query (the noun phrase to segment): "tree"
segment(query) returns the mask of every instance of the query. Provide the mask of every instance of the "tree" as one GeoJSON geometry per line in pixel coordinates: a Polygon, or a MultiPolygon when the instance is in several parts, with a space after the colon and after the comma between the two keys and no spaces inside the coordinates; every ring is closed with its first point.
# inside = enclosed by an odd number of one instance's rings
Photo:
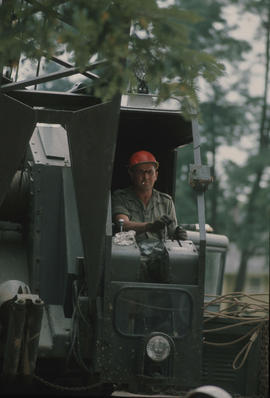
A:
{"type": "MultiPolygon", "coordinates": [[[[215,57],[226,64],[233,77],[232,81],[225,86],[221,84],[218,80],[207,86],[200,104],[201,123],[200,127],[204,151],[207,157],[207,163],[211,165],[214,182],[209,187],[206,197],[206,219],[214,228],[216,232],[226,234],[237,246],[241,255],[236,283],[234,290],[240,291],[244,290],[248,262],[253,256],[260,255],[267,257],[269,250],[269,205],[270,201],[269,156],[269,101],[267,96],[269,91],[269,20],[270,4],[269,0],[259,1],[225,1],[207,2],[208,6],[212,5],[211,10],[199,1],[195,0],[187,2],[182,0],[181,4],[186,8],[191,9],[203,17],[200,23],[193,25],[191,35],[194,47],[201,46],[205,49],[209,49],[215,57]],[[241,12],[248,11],[261,17],[261,21],[257,38],[264,38],[265,44],[265,50],[256,61],[264,65],[264,94],[260,97],[254,97],[249,90],[251,69],[237,71],[244,54],[251,48],[249,44],[229,37],[230,30],[222,17],[222,8],[235,3],[242,7],[241,12]],[[223,145],[234,147],[245,137],[253,140],[253,148],[248,151],[246,163],[241,167],[238,162],[223,161],[223,169],[217,168],[218,150],[223,145]],[[237,100],[232,102],[229,97],[232,93],[237,94],[237,100]],[[217,31],[213,26],[218,26],[217,31]]],[[[190,219],[191,196],[181,183],[182,173],[188,178],[188,171],[184,169],[179,158],[179,183],[181,187],[177,193],[177,197],[181,198],[181,207],[178,211],[181,222],[191,222],[183,219],[183,214],[190,219]]]]}
{"type": "Polygon", "coordinates": [[[234,288],[235,292],[244,290],[248,262],[251,257],[258,255],[264,255],[267,259],[267,251],[269,254],[269,248],[268,244],[269,234],[270,197],[269,158],[270,109],[268,100],[269,90],[270,34],[270,4],[269,0],[265,0],[257,2],[252,1],[246,2],[240,2],[244,11],[248,11],[259,16],[261,20],[259,28],[258,36],[264,38],[265,46],[265,50],[261,56],[261,62],[264,66],[264,88],[262,97],[255,97],[245,91],[245,109],[249,119],[249,124],[253,132],[254,144],[245,163],[242,168],[230,161],[226,168],[229,179],[230,190],[232,194],[228,195],[227,210],[230,206],[232,212],[237,213],[236,222],[228,228],[231,234],[236,241],[241,254],[239,268],[234,288]]]}
{"type": "MultiPolygon", "coordinates": [[[[233,82],[225,88],[218,79],[207,85],[200,101],[200,129],[205,157],[204,161],[211,166],[214,179],[208,190],[206,197],[206,214],[207,222],[214,228],[215,232],[226,233],[225,229],[226,217],[224,217],[223,182],[224,176],[219,174],[220,172],[217,167],[218,153],[220,147],[225,144],[230,145],[239,140],[241,130],[239,126],[245,123],[246,119],[242,108],[242,104],[233,102],[228,99],[228,94],[239,89],[239,86],[233,82]]],[[[198,0],[181,0],[181,6],[198,14],[201,18],[199,22],[191,26],[191,39],[193,48],[207,50],[220,61],[236,68],[246,52],[250,51],[251,47],[246,41],[234,39],[229,35],[235,27],[229,27],[227,22],[223,16],[223,9],[231,2],[222,0],[216,1],[209,0],[206,4],[198,0]]],[[[181,187],[177,196],[182,199],[179,203],[187,203],[189,207],[192,202],[190,196],[188,200],[183,197],[183,193],[188,194],[184,187],[181,187]]],[[[179,160],[179,182],[183,172],[188,180],[188,172],[181,167],[181,160],[179,160]]],[[[189,214],[189,209],[185,208],[184,213],[185,215],[189,214]]]]}
{"type": "MultiPolygon", "coordinates": [[[[268,247],[269,209],[269,169],[268,165],[269,151],[269,114],[268,94],[269,90],[269,30],[270,22],[269,18],[270,4],[268,0],[259,2],[244,2],[244,10],[255,13],[261,17],[260,36],[265,38],[265,52],[260,56],[265,68],[264,85],[264,92],[262,97],[255,97],[249,93],[248,86],[250,79],[250,68],[239,77],[237,86],[240,99],[236,108],[228,107],[227,112],[223,112],[223,116],[237,116],[227,120],[227,126],[231,130],[227,132],[227,137],[239,139],[249,135],[253,138],[254,144],[253,148],[248,154],[246,163],[241,167],[235,162],[229,161],[225,167],[227,181],[223,186],[223,194],[218,196],[220,205],[226,217],[222,219],[214,210],[215,203],[212,207],[211,215],[214,220],[218,220],[218,225],[224,229],[232,241],[235,242],[240,252],[239,268],[234,289],[236,291],[242,291],[245,285],[248,261],[256,255],[262,255],[267,258],[268,247]]],[[[208,142],[222,139],[219,133],[217,137],[208,140],[208,142]]],[[[217,112],[203,112],[207,119],[209,115],[217,112]]],[[[217,126],[224,131],[224,125],[219,122],[217,126]]],[[[203,127],[209,126],[206,122],[203,127]]]]}
{"type": "Polygon", "coordinates": [[[25,54],[28,58],[37,59],[44,55],[51,57],[56,54],[60,55],[66,52],[70,54],[72,63],[82,71],[94,69],[102,79],[97,79],[92,89],[95,94],[103,98],[111,98],[116,92],[125,90],[129,84],[132,87],[137,86],[136,74],[141,79],[151,78],[151,84],[157,91],[161,98],[166,98],[173,94],[190,99],[194,106],[198,103],[195,80],[199,75],[210,82],[223,72],[223,66],[207,53],[193,49],[189,39],[189,26],[197,22],[198,17],[193,13],[177,6],[161,7],[163,1],[150,0],[146,2],[142,0],[93,0],[63,1],[48,0],[41,2],[34,0],[4,0],[0,9],[0,56],[3,66],[8,65],[13,66],[17,64],[21,54],[25,54]]]}

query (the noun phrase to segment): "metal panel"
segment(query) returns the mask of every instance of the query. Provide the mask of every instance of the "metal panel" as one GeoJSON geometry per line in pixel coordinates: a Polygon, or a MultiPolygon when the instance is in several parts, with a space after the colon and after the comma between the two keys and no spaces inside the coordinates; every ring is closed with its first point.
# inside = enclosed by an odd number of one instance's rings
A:
{"type": "Polygon", "coordinates": [[[76,263],[76,258],[84,256],[79,228],[79,224],[77,208],[75,195],[71,171],[70,167],[62,168],[63,192],[64,210],[65,234],[66,245],[67,267],[67,272],[70,274],[77,274],[76,263]]]}
{"type": "Polygon", "coordinates": [[[30,148],[32,153],[33,159],[35,163],[40,164],[58,166],[70,166],[69,151],[67,137],[66,132],[62,126],[57,124],[49,124],[37,123],[36,127],[30,141],[30,148]]]}
{"type": "Polygon", "coordinates": [[[64,128],[58,124],[53,124],[37,123],[36,127],[30,141],[30,147],[35,164],[36,163],[51,165],[56,166],[70,166],[69,152],[68,145],[67,136],[66,132],[64,128]]]}
{"type": "MultiPolygon", "coordinates": [[[[54,109],[61,110],[76,110],[92,106],[101,102],[96,98],[89,95],[70,93],[71,92],[66,93],[56,92],[51,91],[33,90],[17,90],[9,92],[9,96],[13,97],[22,102],[30,106],[42,107],[46,107],[50,109],[50,111],[54,109]]],[[[38,109],[37,112],[41,111],[42,113],[43,109],[38,109]]]]}
{"type": "Polygon", "coordinates": [[[48,304],[63,304],[64,300],[66,279],[66,263],[64,227],[63,219],[64,215],[63,202],[63,193],[61,168],[54,166],[34,165],[32,171],[33,186],[32,190],[34,194],[32,234],[33,247],[31,255],[32,259],[31,290],[39,293],[40,297],[48,304]]]}
{"type": "Polygon", "coordinates": [[[70,148],[72,169],[77,202],[81,233],[85,256],[86,266],[86,273],[90,298],[96,298],[104,259],[104,248],[108,203],[116,141],[120,102],[119,96],[111,102],[95,106],[75,113],[73,118],[67,125],[68,138],[70,142],[70,148]]]}
{"type": "Polygon", "coordinates": [[[125,281],[130,282],[134,281],[135,282],[139,281],[140,271],[140,252],[138,248],[135,244],[128,246],[122,246],[114,244],[112,246],[111,278],[111,280],[116,281],[125,281]]]}
{"type": "Polygon", "coordinates": [[[55,158],[64,160],[66,155],[65,147],[65,145],[68,150],[68,146],[64,144],[66,144],[66,135],[65,130],[61,126],[39,125],[38,128],[38,133],[40,137],[43,149],[47,158],[51,159],[55,158]]]}
{"type": "Polygon", "coordinates": [[[1,108],[0,117],[0,206],[11,183],[12,179],[22,160],[27,147],[27,145],[34,129],[35,121],[35,115],[33,109],[17,101],[12,99],[6,95],[0,94],[0,110],[1,108]]]}
{"type": "MultiPolygon", "coordinates": [[[[137,337],[131,337],[123,338],[117,331],[115,327],[115,318],[116,312],[111,310],[115,308],[115,298],[118,292],[124,288],[130,288],[147,289],[155,291],[157,287],[165,292],[179,291],[180,292],[184,291],[192,297],[193,306],[192,323],[190,333],[186,336],[182,338],[174,338],[175,347],[178,354],[174,358],[174,370],[177,377],[177,385],[190,388],[200,383],[200,372],[202,359],[201,336],[197,304],[199,297],[198,287],[194,286],[170,284],[170,285],[127,282],[111,282],[109,287],[108,296],[108,300],[105,304],[104,313],[104,331],[97,348],[97,355],[99,360],[96,364],[101,365],[104,376],[107,380],[112,380],[116,378],[124,383],[128,382],[131,375],[141,375],[138,361],[141,354],[142,346],[142,341],[137,337]]],[[[176,379],[167,379],[166,382],[176,385],[176,379]]],[[[154,383],[156,378],[149,379],[149,383],[154,383]]],[[[161,382],[161,377],[155,381],[161,382]]]]}
{"type": "Polygon", "coordinates": [[[78,272],[78,265],[76,259],[79,258],[84,258],[78,215],[77,207],[73,182],[71,168],[69,167],[62,167],[63,202],[64,218],[65,239],[66,261],[67,273],[66,277],[65,292],[64,310],[66,316],[72,316],[73,309],[72,284],[78,272]]]}

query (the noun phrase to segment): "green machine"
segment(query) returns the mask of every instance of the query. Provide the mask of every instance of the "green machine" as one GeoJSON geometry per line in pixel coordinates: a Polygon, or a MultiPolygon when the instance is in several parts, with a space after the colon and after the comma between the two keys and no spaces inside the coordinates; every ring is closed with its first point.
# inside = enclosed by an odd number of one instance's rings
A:
{"type": "MultiPolygon", "coordinates": [[[[109,395],[115,390],[148,393],[169,393],[184,396],[190,389],[209,384],[215,385],[225,389],[235,396],[266,397],[260,381],[265,380],[266,373],[261,361],[261,352],[266,350],[261,333],[256,340],[244,365],[236,372],[231,365],[233,350],[205,345],[204,306],[208,304],[205,293],[218,295],[222,293],[225,258],[229,242],[227,237],[206,232],[205,223],[204,194],[212,178],[208,167],[201,164],[200,143],[196,115],[188,121],[182,116],[180,101],[176,97],[160,104],[154,94],[122,94],[105,103],[85,92],[80,87],[66,92],[53,92],[28,89],[33,85],[64,77],[63,71],[16,83],[3,76],[1,81],[0,106],[0,389],[6,393],[92,395],[109,395]],[[161,165],[156,188],[175,197],[177,155],[181,157],[181,147],[191,143],[194,149],[194,162],[190,167],[190,183],[197,198],[197,231],[189,230],[187,241],[162,241],[162,247],[166,249],[165,274],[157,280],[143,282],[140,277],[141,264],[148,261],[134,239],[127,242],[125,232],[119,235],[111,217],[111,192],[129,184],[126,166],[130,155],[137,150],[144,149],[154,153],[161,165]]],[[[219,342],[228,337],[226,323],[213,316],[212,341],[219,342]],[[222,335],[214,331],[221,328],[222,335]]],[[[236,341],[244,332],[249,336],[251,325],[245,324],[240,332],[232,332],[236,341]]],[[[77,73],[77,68],[67,67],[66,77],[77,73]]],[[[219,304],[213,303],[209,308],[214,312],[219,312],[219,304]]]]}
{"type": "Polygon", "coordinates": [[[157,105],[155,96],[147,94],[127,94],[105,104],[86,94],[70,92],[64,93],[43,92],[17,88],[15,82],[2,85],[1,101],[0,168],[0,231],[0,326],[1,387],[3,391],[28,392],[92,394],[109,394],[114,390],[149,393],[158,392],[184,393],[192,388],[209,383],[222,387],[235,394],[258,393],[258,379],[255,371],[249,383],[242,381],[260,352],[260,340],[253,351],[252,361],[247,361],[244,368],[232,378],[233,369],[228,369],[228,362],[216,363],[217,351],[203,348],[203,310],[206,293],[221,294],[225,258],[228,242],[227,237],[205,232],[204,192],[211,179],[208,168],[201,165],[196,120],[188,121],[182,117],[180,105],[177,99],[157,105]],[[188,241],[163,241],[168,255],[166,265],[171,278],[145,283],[139,279],[142,254],[135,240],[125,244],[117,239],[111,217],[111,191],[129,184],[125,166],[130,155],[135,149],[145,148],[155,153],[161,164],[157,188],[174,196],[177,153],[175,149],[194,141],[194,163],[190,168],[190,182],[197,194],[199,232],[188,231],[188,241]],[[211,366],[219,369],[220,378],[211,371],[211,366]]]}
{"type": "Polygon", "coordinates": [[[199,265],[203,259],[191,240],[183,242],[165,242],[170,256],[171,282],[147,283],[140,282],[141,253],[136,243],[125,245],[114,243],[110,196],[112,190],[128,183],[125,166],[131,152],[142,146],[154,152],[164,166],[160,173],[159,188],[173,195],[176,155],[175,148],[192,141],[192,124],[184,120],[179,110],[179,104],[176,99],[170,109],[154,105],[155,96],[147,95],[127,95],[105,104],[95,103],[93,98],[83,94],[66,93],[66,100],[55,99],[53,108],[53,94],[18,90],[13,90],[1,95],[1,125],[6,126],[1,135],[1,159],[4,159],[3,180],[9,174],[12,179],[6,183],[7,192],[0,192],[4,198],[1,208],[1,252],[2,276],[0,292],[2,298],[3,318],[9,322],[3,325],[3,376],[34,375],[57,380],[54,363],[59,362],[60,374],[71,367],[75,375],[86,378],[89,384],[102,383],[134,388],[145,384],[157,388],[180,385],[187,389],[200,383],[201,361],[203,280],[199,265]],[[22,142],[13,151],[18,135],[22,142]],[[15,112],[17,116],[13,123],[8,123],[15,112]],[[20,349],[14,348],[16,340],[20,341],[20,349]],[[61,110],[56,104],[61,103],[61,110]]]}

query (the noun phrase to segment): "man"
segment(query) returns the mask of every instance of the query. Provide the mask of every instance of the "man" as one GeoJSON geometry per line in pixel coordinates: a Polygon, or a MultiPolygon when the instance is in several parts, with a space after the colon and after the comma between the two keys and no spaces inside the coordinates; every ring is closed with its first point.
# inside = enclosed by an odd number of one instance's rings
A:
{"type": "Polygon", "coordinates": [[[117,190],[112,194],[112,211],[113,221],[117,224],[121,218],[124,222],[123,227],[123,231],[135,230],[137,242],[149,238],[162,239],[160,238],[182,240],[187,239],[186,231],[177,225],[177,221],[174,203],[170,195],[158,191],[154,189],[154,185],[157,180],[159,163],[152,153],[143,150],[134,153],[129,160],[128,171],[132,184],[129,188],[117,190]]]}

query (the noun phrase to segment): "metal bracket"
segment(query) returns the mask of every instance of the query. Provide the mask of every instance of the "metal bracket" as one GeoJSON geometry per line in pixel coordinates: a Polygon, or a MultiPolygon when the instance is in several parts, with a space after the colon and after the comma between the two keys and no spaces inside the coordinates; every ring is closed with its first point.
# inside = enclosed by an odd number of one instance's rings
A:
{"type": "Polygon", "coordinates": [[[209,184],[213,181],[213,177],[211,175],[210,171],[210,167],[208,166],[192,164],[190,166],[189,180],[189,184],[197,191],[199,191],[203,192],[207,189],[209,184]]]}

